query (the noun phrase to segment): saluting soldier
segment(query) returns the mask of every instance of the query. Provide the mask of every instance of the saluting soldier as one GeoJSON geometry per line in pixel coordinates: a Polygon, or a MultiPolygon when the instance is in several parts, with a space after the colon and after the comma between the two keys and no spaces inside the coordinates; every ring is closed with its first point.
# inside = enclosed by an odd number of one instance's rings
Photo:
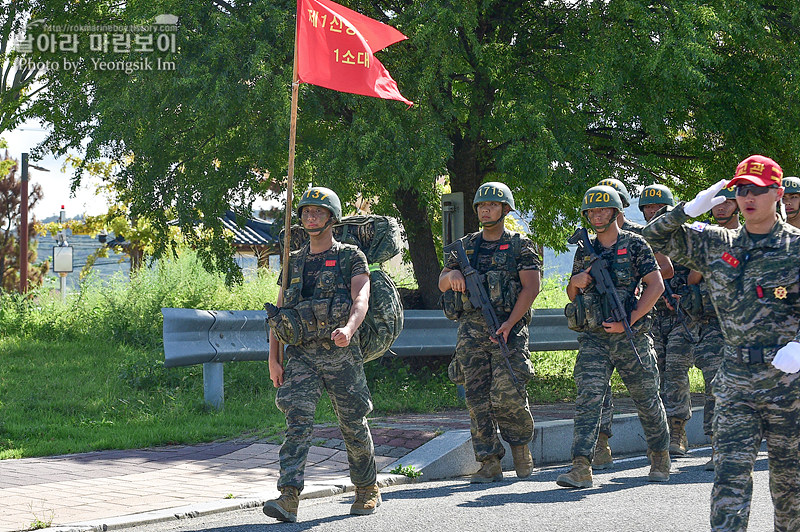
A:
{"type": "Polygon", "coordinates": [[[286,415],[286,437],[280,451],[279,498],[265,502],[263,509],[265,514],[285,522],[296,522],[299,496],[304,486],[304,469],[311,442],[315,410],[324,387],[332,403],[347,450],[351,479],[356,488],[355,500],[350,509],[352,515],[372,514],[382,502],[377,484],[374,448],[366,417],[372,410],[371,396],[367,385],[357,331],[367,312],[370,292],[370,281],[366,256],[355,246],[337,242],[332,235],[332,225],[343,216],[340,198],[329,188],[313,187],[302,195],[298,204],[298,214],[309,241],[300,249],[291,253],[288,265],[281,274],[290,276],[286,292],[279,291],[277,307],[267,305],[270,329],[269,370],[271,379],[277,388],[276,405],[286,415]],[[286,344],[285,364],[278,340],[286,344]]]}
{"type": "Polygon", "coordinates": [[[713,428],[715,479],[711,497],[710,523],[713,531],[741,531],[747,528],[753,484],[752,472],[762,441],[766,436],[775,531],[787,532],[800,530],[800,346],[798,342],[800,322],[800,230],[781,221],[775,207],[782,197],[782,169],[769,157],[754,154],[740,163],[732,180],[726,185],[736,187],[736,200],[745,220],[744,228],[730,230],[701,223],[685,224],[688,219],[699,216],[726,199],[716,195],[726,184],[724,180],[698,194],[694,199],[657,218],[645,228],[644,235],[654,246],[703,274],[725,338],[724,357],[713,384],[716,401],[713,428]]]}
{"type": "Polygon", "coordinates": [[[649,312],[663,291],[664,285],[653,252],[642,237],[631,232],[619,229],[615,219],[624,206],[616,190],[607,186],[594,186],[584,194],[581,211],[597,236],[591,242],[595,252],[609,264],[609,273],[634,333],[633,341],[639,354],[639,360],[621,322],[611,320],[610,302],[599,292],[591,274],[591,251],[580,247],[576,250],[571,277],[567,287],[567,295],[573,303],[580,295],[584,303],[584,323],[579,323],[575,313],[571,327],[580,331],[578,337],[579,349],[574,370],[577,392],[572,451],[573,463],[571,470],[557,478],[557,484],[564,487],[583,488],[592,486],[592,459],[598,436],[603,400],[612,372],[616,368],[636,405],[641,423],[645,433],[651,465],[648,481],[663,482],[669,479],[670,464],[667,419],[658,391],[658,374],[652,340],[646,332],[649,328],[649,312]],[[637,297],[640,282],[647,285],[637,297]]]}
{"type": "Polygon", "coordinates": [[[465,294],[466,282],[454,253],[448,256],[439,278],[439,289],[444,292],[443,303],[445,314],[459,322],[455,360],[463,373],[466,401],[470,415],[472,442],[475,456],[481,467],[470,479],[471,483],[484,483],[502,480],[501,460],[506,451],[497,435],[498,426],[502,437],[510,446],[517,477],[524,478],[531,474],[533,461],[529,446],[533,436],[534,423],[528,402],[526,383],[533,377],[533,368],[530,361],[528,324],[531,317],[531,305],[539,292],[541,261],[531,241],[523,235],[504,229],[504,219],[516,206],[510,189],[501,182],[486,182],[477,189],[473,204],[483,230],[465,236],[461,239],[471,264],[484,278],[487,293],[500,324],[495,336],[503,336],[510,352],[509,361],[504,357],[480,310],[474,308],[465,294]],[[513,376],[508,367],[509,363],[513,369],[513,376]]]}

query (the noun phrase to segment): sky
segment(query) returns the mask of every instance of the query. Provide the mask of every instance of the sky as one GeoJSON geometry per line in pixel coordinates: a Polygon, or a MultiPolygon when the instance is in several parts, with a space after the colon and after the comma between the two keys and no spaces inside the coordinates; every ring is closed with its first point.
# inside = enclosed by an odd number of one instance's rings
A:
{"type": "MultiPolygon", "coordinates": [[[[29,163],[49,170],[49,172],[40,171],[29,167],[29,180],[31,184],[39,184],[43,192],[43,198],[33,209],[34,216],[39,220],[58,215],[62,205],[65,205],[67,219],[84,214],[89,215],[99,215],[108,211],[108,201],[102,196],[97,196],[94,192],[99,181],[85,174],[81,187],[75,191],[74,197],[70,192],[70,181],[73,171],[69,168],[62,172],[65,158],[56,159],[51,154],[41,160],[33,161],[29,159],[29,163]]],[[[46,137],[47,131],[42,125],[35,121],[29,121],[12,131],[1,134],[8,144],[8,153],[11,158],[20,161],[22,153],[29,152],[46,137]]],[[[77,157],[82,154],[74,153],[77,157]]]]}

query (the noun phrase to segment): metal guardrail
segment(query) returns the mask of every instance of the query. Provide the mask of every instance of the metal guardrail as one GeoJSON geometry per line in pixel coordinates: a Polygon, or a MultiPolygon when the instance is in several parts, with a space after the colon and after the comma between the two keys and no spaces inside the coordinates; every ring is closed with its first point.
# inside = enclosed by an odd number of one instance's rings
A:
{"type": "MultiPolygon", "coordinates": [[[[223,403],[223,363],[237,361],[267,361],[269,348],[265,328],[266,311],[229,311],[163,308],[163,337],[165,356],[165,367],[174,367],[204,364],[204,386],[206,402],[220,408],[223,403]]],[[[457,337],[457,323],[447,319],[440,310],[406,310],[404,314],[404,329],[391,347],[392,354],[400,357],[423,356],[444,356],[454,354],[457,337]]],[[[529,328],[530,332],[529,349],[533,351],[551,351],[578,349],[577,333],[567,328],[566,319],[561,309],[535,309],[529,328]]]]}

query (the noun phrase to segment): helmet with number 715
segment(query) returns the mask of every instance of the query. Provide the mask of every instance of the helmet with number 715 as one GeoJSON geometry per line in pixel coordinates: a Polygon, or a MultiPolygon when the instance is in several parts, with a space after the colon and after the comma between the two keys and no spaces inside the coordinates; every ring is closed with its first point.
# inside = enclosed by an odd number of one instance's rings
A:
{"type": "Polygon", "coordinates": [[[342,209],[340,200],[337,194],[328,188],[322,187],[313,187],[303,193],[298,204],[297,214],[300,218],[304,206],[318,206],[323,207],[330,211],[334,220],[340,221],[342,217],[342,209]]]}
{"type": "Polygon", "coordinates": [[[515,204],[512,192],[507,185],[500,182],[488,182],[481,185],[476,192],[473,202],[473,210],[477,212],[477,204],[484,202],[497,202],[509,205],[512,210],[515,210],[515,204]]]}

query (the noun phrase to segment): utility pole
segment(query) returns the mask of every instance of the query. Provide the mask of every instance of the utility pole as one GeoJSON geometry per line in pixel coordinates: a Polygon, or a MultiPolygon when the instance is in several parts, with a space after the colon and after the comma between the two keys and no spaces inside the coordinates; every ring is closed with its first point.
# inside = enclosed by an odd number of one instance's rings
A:
{"type": "Polygon", "coordinates": [[[21,202],[20,206],[21,214],[21,221],[19,227],[19,234],[20,254],[19,263],[20,285],[19,289],[21,294],[27,293],[28,287],[28,153],[22,153],[21,192],[21,202]]]}

